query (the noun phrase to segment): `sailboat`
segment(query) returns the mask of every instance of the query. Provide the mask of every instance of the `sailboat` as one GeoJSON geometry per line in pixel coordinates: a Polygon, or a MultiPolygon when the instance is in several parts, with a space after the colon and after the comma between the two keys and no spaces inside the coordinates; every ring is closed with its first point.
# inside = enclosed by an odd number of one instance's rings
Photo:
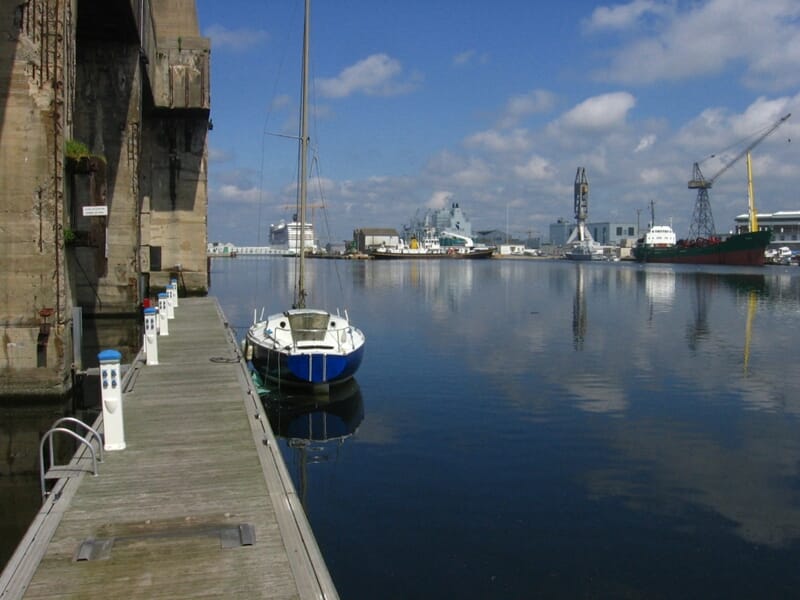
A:
{"type": "Polygon", "coordinates": [[[260,375],[270,381],[309,387],[315,392],[328,392],[329,386],[342,383],[352,378],[361,363],[364,354],[365,336],[361,330],[352,325],[346,310],[341,314],[306,307],[305,263],[306,253],[304,228],[306,223],[308,153],[309,146],[308,121],[309,38],[310,34],[310,0],[305,0],[300,120],[298,189],[301,232],[297,258],[298,262],[296,294],[292,308],[260,319],[254,316],[254,322],[247,332],[245,343],[246,356],[260,375]]]}

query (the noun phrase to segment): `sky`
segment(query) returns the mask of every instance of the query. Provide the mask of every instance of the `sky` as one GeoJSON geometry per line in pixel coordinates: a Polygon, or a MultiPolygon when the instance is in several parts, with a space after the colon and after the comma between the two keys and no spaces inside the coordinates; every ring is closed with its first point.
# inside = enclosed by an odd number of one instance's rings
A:
{"type": "MultiPolygon", "coordinates": [[[[574,0],[560,2],[418,0],[316,0],[312,3],[310,133],[313,150],[309,203],[320,242],[351,240],[355,229],[369,227],[400,228],[418,214],[457,203],[477,230],[500,229],[518,238],[549,237],[549,225],[561,217],[573,222],[573,187],[578,166],[585,168],[589,183],[589,221],[634,223],[646,228],[653,202],[657,224],[672,224],[680,238],[687,235],[698,193],[687,188],[695,161],[709,180],[786,113],[795,114],[752,150],[755,202],[760,213],[800,209],[800,3],[795,0],[636,0],[616,4],[574,0]]],[[[209,240],[245,245],[268,244],[268,224],[291,219],[295,204],[303,0],[196,0],[201,33],[211,39],[211,130],[209,134],[209,240]]],[[[736,216],[747,212],[747,172],[742,158],[715,179],[709,195],[717,232],[731,231],[736,216]]]]}

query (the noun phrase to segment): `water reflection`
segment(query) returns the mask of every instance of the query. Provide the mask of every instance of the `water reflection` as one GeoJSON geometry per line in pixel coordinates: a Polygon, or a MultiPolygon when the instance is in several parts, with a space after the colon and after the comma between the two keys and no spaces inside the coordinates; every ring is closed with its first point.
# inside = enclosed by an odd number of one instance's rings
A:
{"type": "MultiPolygon", "coordinates": [[[[772,597],[800,581],[792,568],[800,551],[800,373],[791,366],[800,327],[800,269],[745,269],[604,263],[580,265],[555,261],[494,260],[478,263],[342,263],[354,302],[349,305],[368,335],[371,349],[359,373],[359,384],[370,400],[370,418],[363,421],[363,408],[345,410],[339,417],[321,405],[273,419],[286,461],[311,507],[310,518],[343,597],[369,597],[378,584],[399,590],[396,596],[522,597],[533,588],[548,597],[619,596],[624,589],[633,597],[679,597],[689,588],[706,597],[772,597]],[[304,427],[304,434],[289,430],[294,415],[304,427]],[[402,574],[419,573],[420,587],[402,574]],[[358,439],[345,437],[357,428],[358,439]]],[[[331,261],[320,261],[318,276],[330,280],[331,261]]],[[[244,302],[233,297],[226,311],[244,302]]]]}
{"type": "Polygon", "coordinates": [[[298,487],[302,504],[307,508],[307,497],[309,485],[308,465],[338,461],[340,449],[347,439],[354,435],[364,418],[363,400],[360,388],[356,380],[352,379],[332,388],[329,396],[317,396],[273,390],[262,397],[269,421],[275,435],[284,440],[291,454],[292,463],[296,466],[295,482],[298,487]]]}
{"type": "Polygon", "coordinates": [[[579,351],[583,349],[583,343],[586,332],[587,319],[586,310],[586,304],[584,292],[584,272],[583,265],[576,265],[577,272],[577,276],[575,296],[573,303],[573,337],[575,350],[579,351]]]}
{"type": "MultiPolygon", "coordinates": [[[[0,404],[0,448],[4,449],[0,457],[0,571],[4,567],[41,505],[39,482],[39,443],[43,435],[57,419],[73,414],[70,402],[54,402],[45,398],[32,398],[25,402],[0,404]]],[[[55,446],[59,461],[68,461],[74,449],[73,444],[62,443],[55,446]]]]}
{"type": "Polygon", "coordinates": [[[645,272],[645,292],[649,301],[651,314],[658,312],[664,312],[669,310],[673,303],[676,289],[675,274],[671,269],[666,269],[662,270],[657,269],[645,272]]]}
{"type": "MultiPolygon", "coordinates": [[[[631,510],[676,517],[676,528],[701,506],[724,518],[733,532],[749,542],[780,547],[800,539],[800,506],[796,489],[790,482],[799,480],[800,446],[792,432],[794,424],[766,419],[754,419],[731,430],[718,425],[722,430],[716,433],[700,430],[697,422],[679,408],[668,415],[638,419],[634,425],[612,424],[607,439],[620,455],[613,466],[587,471],[587,481],[593,497],[610,496],[622,499],[631,510]],[[666,428],[661,419],[670,419],[670,424],[666,428]]],[[[711,516],[695,518],[695,526],[701,531],[710,527],[711,516]]]]}

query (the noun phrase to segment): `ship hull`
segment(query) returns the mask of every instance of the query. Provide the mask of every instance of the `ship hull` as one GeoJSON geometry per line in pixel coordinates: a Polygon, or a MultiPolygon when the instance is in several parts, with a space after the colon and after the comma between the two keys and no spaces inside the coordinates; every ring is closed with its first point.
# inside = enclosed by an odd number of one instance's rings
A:
{"type": "Polygon", "coordinates": [[[637,261],[653,263],[706,264],[713,265],[764,266],[765,258],[764,252],[771,239],[771,231],[759,231],[751,233],[736,234],[716,243],[694,244],[683,244],[679,243],[670,247],[649,247],[641,245],[634,248],[633,254],[637,261]]]}

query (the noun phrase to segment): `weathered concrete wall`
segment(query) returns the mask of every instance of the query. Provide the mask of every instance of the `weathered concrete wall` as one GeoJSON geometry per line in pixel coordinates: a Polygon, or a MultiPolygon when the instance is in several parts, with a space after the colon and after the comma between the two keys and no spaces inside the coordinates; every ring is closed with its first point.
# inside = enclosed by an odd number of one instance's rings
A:
{"type": "Polygon", "coordinates": [[[33,389],[43,391],[62,390],[70,360],[69,329],[71,321],[71,298],[69,294],[63,243],[64,212],[63,141],[70,133],[71,92],[74,82],[73,73],[63,66],[74,62],[73,4],[65,1],[32,0],[24,3],[4,2],[0,8],[0,189],[2,195],[0,229],[0,393],[15,393],[33,389]]]}
{"type": "Polygon", "coordinates": [[[159,44],[165,39],[182,37],[199,36],[199,24],[194,0],[154,0],[153,5],[154,22],[159,44]]]}
{"type": "Polygon", "coordinates": [[[69,171],[72,192],[69,199],[74,230],[91,233],[86,246],[72,246],[70,258],[82,264],[73,266],[72,279],[78,304],[84,308],[84,313],[114,313],[135,312],[140,302],[138,253],[139,217],[138,183],[140,123],[142,119],[141,100],[142,87],[138,45],[104,40],[82,40],[78,41],[77,56],[76,99],[74,115],[74,137],[86,144],[95,158],[87,173],[77,169],[69,171]],[[106,205],[109,216],[83,217],[82,208],[86,205],[106,205]]]}
{"type": "Polygon", "coordinates": [[[159,0],[153,4],[158,49],[150,64],[153,107],[142,133],[142,162],[148,166],[142,172],[142,243],[151,285],[157,288],[165,286],[173,276],[178,279],[180,288],[191,294],[206,293],[208,288],[207,259],[207,148],[208,114],[210,107],[210,48],[208,39],[199,37],[194,0],[159,0]]]}
{"type": "Polygon", "coordinates": [[[163,287],[181,264],[180,282],[193,293],[207,293],[206,259],[207,159],[206,143],[209,111],[209,42],[199,36],[194,0],[23,0],[0,3],[0,283],[0,393],[62,393],[69,384],[72,355],[72,306],[82,306],[85,315],[136,314],[149,285],[163,287]],[[84,142],[91,156],[72,161],[64,155],[68,139],[84,142]],[[83,216],[85,206],[107,207],[107,216],[83,216]],[[159,268],[153,270],[151,246],[158,248],[159,268]]]}

